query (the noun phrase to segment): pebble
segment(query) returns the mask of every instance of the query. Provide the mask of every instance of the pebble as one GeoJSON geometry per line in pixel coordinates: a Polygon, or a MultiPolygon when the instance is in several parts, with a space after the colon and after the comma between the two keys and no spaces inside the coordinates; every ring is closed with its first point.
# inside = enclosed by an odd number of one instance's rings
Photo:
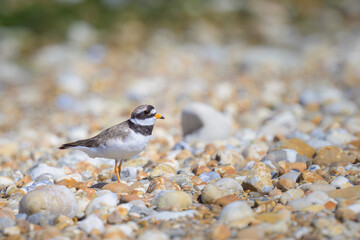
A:
{"type": "Polygon", "coordinates": [[[147,240],[151,239],[164,240],[168,240],[170,239],[168,235],[165,234],[165,233],[158,230],[148,230],[146,231],[137,238],[140,240],[147,240]]]}
{"type": "Polygon", "coordinates": [[[230,136],[231,130],[231,121],[224,115],[210,106],[202,103],[197,102],[193,102],[187,106],[182,110],[181,117],[181,124],[184,137],[186,141],[201,140],[206,141],[210,141],[222,139],[226,139],[230,136]],[[219,125],[222,128],[218,128],[219,125]]]}
{"type": "Polygon", "coordinates": [[[340,198],[351,199],[355,198],[359,198],[360,196],[360,184],[359,186],[355,186],[343,189],[339,189],[327,192],[327,193],[330,197],[335,199],[340,198]]]}
{"type": "Polygon", "coordinates": [[[0,189],[5,189],[9,186],[13,184],[14,184],[14,182],[11,178],[4,176],[0,176],[0,189]]]}
{"type": "Polygon", "coordinates": [[[111,192],[107,190],[104,190],[100,192],[97,192],[98,197],[94,198],[87,206],[85,211],[87,216],[88,216],[95,212],[95,211],[102,210],[107,211],[107,209],[111,209],[111,208],[116,206],[118,202],[118,198],[116,194],[111,192]]]}
{"type": "Polygon", "coordinates": [[[261,161],[269,160],[273,162],[278,162],[283,160],[289,163],[301,162],[305,162],[306,161],[306,157],[299,155],[295,150],[289,149],[281,149],[283,150],[272,151],[274,152],[269,152],[261,161]]]}
{"type": "Polygon", "coordinates": [[[0,232],[4,233],[4,231],[6,228],[16,226],[16,223],[14,219],[7,217],[0,217],[0,232]]]}
{"type": "Polygon", "coordinates": [[[218,172],[212,171],[214,172],[206,172],[199,175],[199,177],[202,181],[207,183],[212,182],[216,180],[221,179],[221,177],[218,172]]]}
{"type": "Polygon", "coordinates": [[[88,216],[83,220],[78,222],[78,228],[84,231],[88,234],[92,233],[95,230],[99,231],[102,235],[105,231],[105,227],[103,221],[94,214],[92,214],[88,216]]]}
{"type": "Polygon", "coordinates": [[[147,189],[148,194],[149,193],[152,193],[153,191],[166,190],[181,190],[180,186],[177,183],[173,182],[166,178],[160,177],[159,177],[152,179],[147,189]]]}
{"type": "Polygon", "coordinates": [[[49,175],[53,178],[51,179],[56,179],[64,177],[65,175],[64,171],[61,169],[49,166],[47,164],[41,163],[33,167],[28,170],[30,177],[34,180],[44,174],[49,175]]]}
{"type": "Polygon", "coordinates": [[[248,223],[254,215],[253,212],[247,203],[243,201],[235,201],[225,206],[222,210],[219,216],[219,221],[226,223],[229,223],[240,220],[244,220],[248,223]]]}
{"type": "Polygon", "coordinates": [[[307,170],[306,170],[301,173],[301,175],[302,179],[307,182],[313,183],[317,181],[321,181],[324,180],[320,175],[315,172],[307,170]]]}
{"type": "Polygon", "coordinates": [[[287,139],[277,142],[271,149],[272,151],[276,150],[285,149],[290,149],[294,150],[300,155],[306,156],[307,158],[312,159],[312,158],[316,151],[316,149],[312,147],[305,142],[300,139],[296,138],[291,138],[293,139],[287,139]]]}
{"type": "Polygon", "coordinates": [[[261,162],[256,162],[252,167],[248,175],[244,181],[242,185],[244,189],[248,189],[262,193],[269,193],[274,187],[271,180],[271,172],[269,168],[267,168],[265,164],[261,162]]]}
{"type": "Polygon", "coordinates": [[[166,191],[165,189],[166,192],[162,194],[162,192],[159,193],[160,196],[156,196],[153,200],[152,204],[156,206],[158,209],[165,210],[174,210],[172,209],[181,210],[186,209],[190,207],[193,203],[191,196],[188,194],[182,191],[166,191]]]}
{"type": "Polygon", "coordinates": [[[284,174],[280,176],[280,180],[283,179],[288,179],[295,183],[297,182],[301,174],[300,172],[295,171],[291,171],[289,172],[284,174]]]}
{"type": "Polygon", "coordinates": [[[223,207],[235,201],[239,201],[241,200],[240,197],[230,194],[231,195],[227,195],[219,198],[215,201],[215,204],[221,206],[219,207],[223,207]]]}
{"type": "Polygon", "coordinates": [[[339,148],[335,146],[327,146],[321,148],[317,150],[316,155],[313,160],[313,164],[316,164],[322,166],[328,166],[333,163],[336,163],[340,165],[345,166],[352,162],[352,159],[339,148]]]}
{"type": "Polygon", "coordinates": [[[202,191],[201,195],[201,199],[203,203],[211,204],[215,202],[218,199],[222,197],[230,194],[230,192],[226,190],[223,190],[218,187],[214,184],[207,184],[202,191]]]}
{"type": "Polygon", "coordinates": [[[352,187],[353,185],[348,179],[342,176],[339,176],[335,178],[331,183],[331,185],[335,186],[336,188],[340,188],[342,189],[352,187]]]}
{"type": "Polygon", "coordinates": [[[237,169],[242,168],[246,166],[246,162],[244,158],[239,151],[238,151],[231,149],[222,149],[213,154],[212,159],[214,159],[218,161],[220,165],[229,164],[230,164],[236,168],[237,169]]]}
{"type": "Polygon", "coordinates": [[[63,186],[51,185],[46,186],[42,186],[30,192],[21,200],[20,205],[20,213],[25,213],[29,215],[39,213],[41,212],[48,220],[52,221],[56,219],[59,215],[63,215],[67,216],[71,218],[75,217],[77,212],[78,206],[73,194],[70,190],[63,186]]]}
{"type": "Polygon", "coordinates": [[[247,160],[250,161],[258,161],[262,159],[265,156],[269,149],[268,145],[264,142],[259,141],[252,143],[246,147],[245,151],[244,149],[244,154],[247,160]]]}
{"type": "Polygon", "coordinates": [[[155,178],[161,176],[165,174],[170,174],[172,176],[176,174],[176,170],[171,166],[167,164],[160,164],[154,168],[150,175],[151,178],[155,178]]]}
{"type": "Polygon", "coordinates": [[[302,211],[306,208],[312,205],[312,204],[308,199],[304,199],[302,198],[300,199],[296,199],[292,200],[287,204],[290,206],[296,211],[302,211]]]}
{"type": "Polygon", "coordinates": [[[281,195],[280,200],[281,203],[284,204],[288,203],[290,201],[295,199],[299,199],[303,197],[304,195],[304,191],[298,188],[294,188],[296,189],[290,189],[281,195]]]}
{"type": "Polygon", "coordinates": [[[128,194],[132,191],[130,187],[127,185],[123,183],[114,182],[105,185],[100,189],[104,190],[108,190],[114,193],[118,194],[122,194],[124,193],[128,194]]]}
{"type": "Polygon", "coordinates": [[[276,187],[283,191],[286,191],[295,187],[295,182],[290,179],[284,178],[282,178],[276,183],[276,187]]]}
{"type": "Polygon", "coordinates": [[[303,184],[305,185],[301,185],[300,188],[304,190],[317,191],[321,191],[326,192],[331,191],[336,189],[336,187],[332,185],[328,184],[303,184]]]}
{"type": "Polygon", "coordinates": [[[222,178],[214,183],[215,185],[216,186],[221,189],[229,192],[232,194],[240,194],[242,191],[243,193],[243,188],[240,183],[239,183],[235,180],[231,178],[222,178]]]}
{"type": "Polygon", "coordinates": [[[306,199],[310,202],[314,204],[319,204],[323,205],[329,200],[329,196],[325,192],[319,191],[315,191],[313,192],[312,192],[307,195],[306,194],[306,199]]]}

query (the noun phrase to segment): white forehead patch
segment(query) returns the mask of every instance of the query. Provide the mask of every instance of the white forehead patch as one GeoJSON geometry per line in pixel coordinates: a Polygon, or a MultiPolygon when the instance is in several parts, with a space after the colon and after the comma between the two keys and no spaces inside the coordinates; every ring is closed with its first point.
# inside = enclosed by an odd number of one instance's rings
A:
{"type": "Polygon", "coordinates": [[[152,109],[150,113],[152,114],[156,114],[156,109],[152,109]]]}

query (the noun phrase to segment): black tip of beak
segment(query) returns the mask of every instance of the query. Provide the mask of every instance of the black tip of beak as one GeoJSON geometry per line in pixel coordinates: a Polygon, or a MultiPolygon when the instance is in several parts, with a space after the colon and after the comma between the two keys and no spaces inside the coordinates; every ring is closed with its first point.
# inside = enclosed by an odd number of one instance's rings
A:
{"type": "Polygon", "coordinates": [[[164,115],[163,117],[162,115],[160,119],[165,119],[164,115]]]}

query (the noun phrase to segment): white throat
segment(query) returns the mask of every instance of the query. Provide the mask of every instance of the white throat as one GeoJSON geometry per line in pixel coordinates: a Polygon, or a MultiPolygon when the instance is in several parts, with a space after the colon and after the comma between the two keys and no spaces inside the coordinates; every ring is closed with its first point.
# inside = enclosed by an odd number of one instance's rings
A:
{"type": "Polygon", "coordinates": [[[151,117],[151,118],[142,119],[132,118],[129,120],[135,124],[142,126],[150,126],[155,124],[156,119],[155,117],[151,117]]]}

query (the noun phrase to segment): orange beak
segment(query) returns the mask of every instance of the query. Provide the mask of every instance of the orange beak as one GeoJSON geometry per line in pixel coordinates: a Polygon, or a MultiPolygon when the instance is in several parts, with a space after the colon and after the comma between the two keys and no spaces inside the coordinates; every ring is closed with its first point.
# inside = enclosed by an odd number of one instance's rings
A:
{"type": "Polygon", "coordinates": [[[155,118],[160,119],[165,119],[165,117],[157,113],[156,112],[155,118]]]}

